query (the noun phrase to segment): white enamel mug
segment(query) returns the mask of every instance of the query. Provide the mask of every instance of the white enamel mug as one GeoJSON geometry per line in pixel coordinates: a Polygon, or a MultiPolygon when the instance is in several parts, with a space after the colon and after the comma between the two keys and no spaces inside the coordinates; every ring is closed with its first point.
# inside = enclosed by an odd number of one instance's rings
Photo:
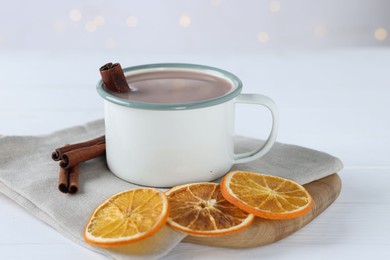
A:
{"type": "Polygon", "coordinates": [[[167,63],[169,64],[155,64],[124,68],[125,76],[147,72],[169,70],[202,72],[227,79],[232,85],[231,90],[222,96],[212,99],[193,103],[173,104],[143,103],[119,98],[105,91],[102,81],[97,84],[97,91],[104,100],[105,110],[106,157],[109,169],[117,176],[126,181],[141,185],[159,187],[169,187],[185,183],[211,181],[221,177],[229,171],[234,164],[246,163],[258,159],[269,151],[276,139],[278,126],[278,112],[275,103],[268,97],[258,94],[241,94],[242,86],[240,79],[231,73],[220,69],[201,65],[167,63]],[[272,115],[272,128],[269,136],[263,146],[254,151],[240,154],[235,154],[233,141],[235,108],[235,103],[242,103],[259,105],[268,108],[272,115]]]}

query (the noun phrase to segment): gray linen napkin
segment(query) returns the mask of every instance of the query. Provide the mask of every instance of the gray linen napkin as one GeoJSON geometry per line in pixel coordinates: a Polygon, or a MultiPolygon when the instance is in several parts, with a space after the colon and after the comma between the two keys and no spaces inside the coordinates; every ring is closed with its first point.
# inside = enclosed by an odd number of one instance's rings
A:
{"type": "MultiPolygon", "coordinates": [[[[57,189],[57,184],[59,165],[50,159],[51,151],[67,143],[76,143],[97,137],[104,134],[104,120],[98,120],[84,125],[62,130],[48,135],[36,136],[0,136],[0,191],[25,208],[35,216],[51,226],[76,243],[114,259],[128,259],[159,258],[166,254],[186,236],[166,226],[157,234],[148,239],[131,245],[109,250],[91,246],[83,241],[83,229],[90,215],[99,204],[115,193],[138,186],[126,182],[114,176],[108,169],[104,158],[96,158],[80,165],[79,193],[72,195],[61,194],[57,189]]],[[[325,153],[297,146],[277,143],[265,157],[253,162],[234,166],[234,169],[239,169],[276,175],[291,179],[303,184],[319,179],[339,171],[343,168],[342,162],[338,159],[325,153]]],[[[238,152],[253,150],[260,145],[262,141],[240,137],[236,139],[238,152]]]]}

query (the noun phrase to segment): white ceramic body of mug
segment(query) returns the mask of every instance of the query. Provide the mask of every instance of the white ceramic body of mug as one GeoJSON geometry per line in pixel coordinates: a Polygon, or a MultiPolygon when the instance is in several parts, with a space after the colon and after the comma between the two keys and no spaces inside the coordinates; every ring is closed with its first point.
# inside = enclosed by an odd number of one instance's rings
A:
{"type": "MultiPolygon", "coordinates": [[[[105,111],[106,158],[108,166],[115,175],[124,180],[141,185],[159,187],[169,187],[180,184],[194,182],[211,181],[221,177],[229,171],[233,164],[245,163],[259,158],[269,151],[276,139],[278,124],[278,118],[276,105],[270,98],[257,94],[241,94],[242,83],[236,76],[226,71],[211,67],[191,64],[155,64],[132,67],[124,69],[125,76],[152,71],[172,70],[176,71],[180,70],[200,72],[227,79],[231,83],[232,87],[230,91],[222,96],[212,99],[198,102],[178,104],[162,104],[137,102],[119,98],[105,91],[102,81],[98,82],[97,91],[104,99],[105,111]],[[235,103],[246,103],[255,104],[267,107],[271,112],[273,120],[270,135],[263,146],[254,151],[241,154],[235,154],[233,145],[235,107],[235,103]]],[[[252,120],[261,120],[256,118],[252,120]]]]}

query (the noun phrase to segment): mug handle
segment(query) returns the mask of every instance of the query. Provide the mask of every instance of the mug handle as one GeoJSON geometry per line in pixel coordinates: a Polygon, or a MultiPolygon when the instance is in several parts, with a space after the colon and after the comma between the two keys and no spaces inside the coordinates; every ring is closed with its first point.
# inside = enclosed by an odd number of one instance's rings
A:
{"type": "Polygon", "coordinates": [[[272,128],[270,134],[268,138],[265,142],[259,149],[249,152],[234,154],[234,158],[233,163],[236,164],[246,163],[257,159],[261,157],[267,153],[273,145],[276,139],[278,128],[279,121],[278,114],[278,110],[276,105],[273,100],[266,96],[258,94],[241,94],[236,98],[235,103],[255,104],[267,107],[270,111],[272,115],[272,128]]]}

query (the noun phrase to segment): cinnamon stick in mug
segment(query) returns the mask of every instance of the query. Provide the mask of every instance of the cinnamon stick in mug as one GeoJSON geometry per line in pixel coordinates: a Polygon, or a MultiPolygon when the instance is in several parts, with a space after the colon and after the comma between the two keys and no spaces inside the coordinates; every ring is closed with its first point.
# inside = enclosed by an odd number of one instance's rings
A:
{"type": "Polygon", "coordinates": [[[88,147],[96,144],[100,144],[105,143],[105,137],[104,135],[97,138],[87,141],[70,145],[66,145],[62,147],[58,148],[53,152],[51,156],[54,161],[58,161],[61,160],[62,154],[66,152],[84,147],[88,147]]]}
{"type": "Polygon", "coordinates": [[[61,158],[60,167],[65,168],[63,169],[68,169],[80,163],[94,158],[103,155],[105,152],[105,143],[100,143],[102,144],[96,144],[88,147],[84,147],[66,152],[62,154],[61,158]]]}
{"type": "Polygon", "coordinates": [[[130,92],[130,88],[129,87],[123,71],[120,64],[118,63],[108,63],[104,65],[99,69],[102,79],[102,80],[106,89],[117,93],[125,93],[130,92]]]}

